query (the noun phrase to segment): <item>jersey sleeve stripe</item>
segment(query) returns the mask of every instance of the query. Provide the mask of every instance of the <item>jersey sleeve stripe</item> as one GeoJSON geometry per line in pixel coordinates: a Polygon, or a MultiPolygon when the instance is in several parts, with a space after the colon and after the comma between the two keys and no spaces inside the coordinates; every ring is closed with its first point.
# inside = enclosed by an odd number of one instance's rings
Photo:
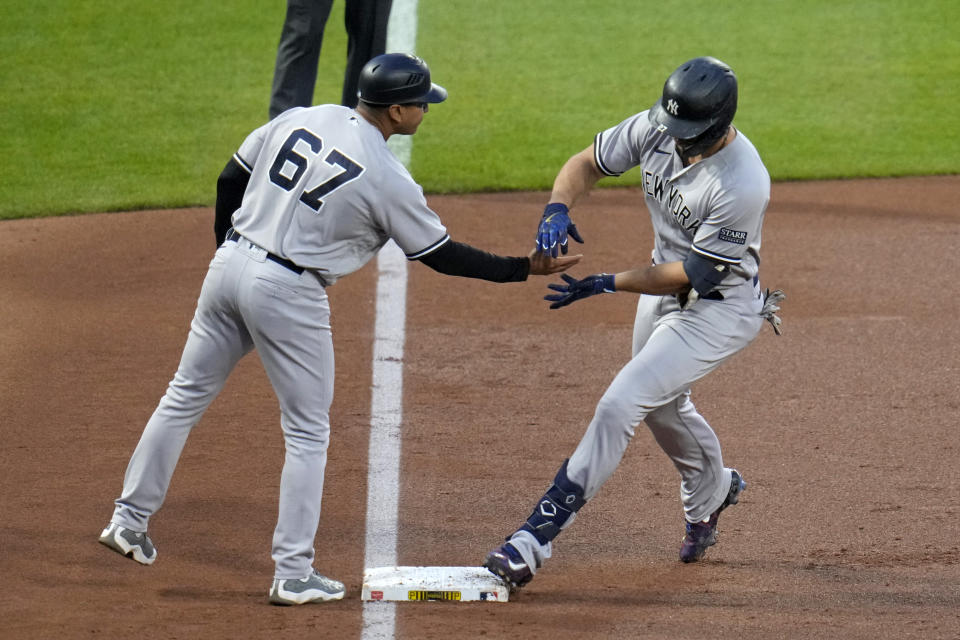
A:
{"type": "Polygon", "coordinates": [[[248,173],[252,173],[252,166],[250,165],[240,157],[238,153],[234,153],[233,156],[234,161],[244,169],[248,173]]]}
{"type": "Polygon", "coordinates": [[[694,245],[690,248],[697,253],[712,260],[723,262],[729,264],[741,264],[742,259],[738,257],[731,257],[708,251],[694,245]]]}
{"type": "Polygon", "coordinates": [[[433,252],[450,240],[449,234],[447,234],[438,241],[422,250],[411,254],[406,254],[407,259],[412,261],[420,258],[433,252]]]}
{"type": "Polygon", "coordinates": [[[614,172],[607,168],[603,162],[600,153],[602,141],[602,132],[596,134],[594,144],[594,157],[595,163],[600,171],[605,174],[612,177],[617,177],[621,175],[621,173],[614,172]]]}

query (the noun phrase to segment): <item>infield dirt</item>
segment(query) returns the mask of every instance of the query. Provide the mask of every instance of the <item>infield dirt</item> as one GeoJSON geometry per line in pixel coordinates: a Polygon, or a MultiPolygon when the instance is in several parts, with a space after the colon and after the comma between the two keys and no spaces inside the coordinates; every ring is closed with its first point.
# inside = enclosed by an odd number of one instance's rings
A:
{"type": "MultiPolygon", "coordinates": [[[[693,400],[719,433],[726,462],[743,472],[750,489],[720,520],[721,539],[701,564],[683,565],[676,558],[682,527],[677,474],[643,427],[613,477],[556,543],[555,557],[508,605],[412,603],[397,606],[396,638],[848,638],[960,638],[960,474],[957,470],[960,361],[960,213],[956,205],[960,176],[922,178],[774,184],[763,240],[761,285],[785,289],[782,338],[766,326],[752,346],[693,388],[693,400]]],[[[160,554],[153,567],[138,566],[97,544],[141,430],[174,373],[214,242],[210,209],[184,209],[0,222],[0,569],[6,593],[0,601],[0,638],[165,638],[360,637],[375,278],[375,262],[330,288],[337,371],[332,440],[315,566],[349,587],[341,602],[288,609],[266,604],[273,566],[269,553],[283,453],[277,404],[256,355],[245,358],[188,441],[165,505],[150,524],[160,554]]],[[[628,356],[635,298],[628,294],[606,295],[552,312],[543,301],[547,277],[507,286],[442,276],[419,264],[409,265],[398,561],[406,565],[472,565],[521,522],[579,439],[601,394],[628,356]]],[[[622,270],[645,261],[653,240],[639,194],[632,189],[600,189],[574,211],[586,256],[573,275],[622,270]]],[[[427,197],[455,238],[501,254],[525,255],[547,195],[540,192],[427,197]]]]}

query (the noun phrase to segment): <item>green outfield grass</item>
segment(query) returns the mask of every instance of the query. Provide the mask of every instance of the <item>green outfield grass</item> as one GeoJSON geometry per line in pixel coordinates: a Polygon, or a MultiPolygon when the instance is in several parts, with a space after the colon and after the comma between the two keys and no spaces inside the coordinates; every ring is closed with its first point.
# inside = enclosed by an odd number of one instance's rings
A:
{"type": "MultiPolygon", "coordinates": [[[[960,40],[956,35],[960,3],[941,0],[806,1],[742,0],[737,2],[673,1],[528,0],[524,2],[421,0],[418,51],[430,63],[436,81],[449,88],[450,100],[432,109],[415,140],[411,171],[429,193],[548,188],[564,159],[591,143],[593,134],[652,104],[670,70],[687,58],[708,53],[731,63],[741,80],[740,109],[735,122],[757,145],[775,180],[960,173],[960,40]]],[[[285,8],[283,0],[208,3],[173,0],[165,3],[7,0],[0,26],[0,158],[0,217],[213,204],[216,175],[247,133],[265,121],[276,46],[285,8]]],[[[337,3],[328,25],[315,98],[317,102],[338,102],[345,54],[341,5],[337,3]]],[[[631,175],[602,184],[634,184],[631,175]]]]}

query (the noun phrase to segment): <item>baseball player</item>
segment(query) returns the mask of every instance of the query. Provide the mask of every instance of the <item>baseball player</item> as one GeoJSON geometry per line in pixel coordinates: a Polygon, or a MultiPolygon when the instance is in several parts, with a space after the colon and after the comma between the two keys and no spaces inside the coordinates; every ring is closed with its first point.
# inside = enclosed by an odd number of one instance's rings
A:
{"type": "Polygon", "coordinates": [[[753,341],[766,317],[779,332],[778,305],[783,293],[762,294],[758,276],[762,224],[770,193],[770,178],[753,144],[731,124],[737,107],[737,80],[731,68],[717,59],[702,56],[684,63],[669,76],[655,105],[596,135],[593,144],[567,160],[556,179],[538,231],[538,250],[549,254],[566,253],[568,236],[582,241],[567,211],[604,176],[618,176],[639,165],[643,173],[642,190],[656,236],[651,263],[614,274],[595,274],[579,280],[564,274],[565,284],[549,286],[556,293],[545,296],[553,310],[592,295],[619,291],[640,293],[633,335],[632,358],[620,371],[599,401],[593,418],[574,453],[561,465],[550,487],[536,503],[529,517],[504,543],[486,556],[484,565],[515,589],[527,583],[552,553],[552,542],[615,471],[638,425],[644,421],[680,473],[680,496],[686,522],[679,554],[682,562],[697,562],[716,541],[718,516],[723,509],[737,503],[746,485],[740,473],[724,466],[718,437],[690,401],[690,386],[753,341]]]}
{"type": "Polygon", "coordinates": [[[345,593],[344,585],[313,570],[314,538],[318,525],[330,427],[329,414],[335,378],[327,287],[367,263],[390,238],[412,259],[443,273],[506,283],[565,270],[580,258],[557,259],[536,250],[524,257],[500,257],[452,240],[438,216],[427,205],[421,189],[385,144],[391,134],[415,134],[430,104],[442,102],[448,93],[432,82],[428,66],[416,56],[394,53],[375,57],[364,67],[359,82],[361,100],[356,109],[335,105],[291,109],[249,134],[218,179],[215,230],[218,246],[205,278],[179,368],[146,427],[127,468],[122,492],[100,542],[140,563],[153,564],[158,553],[147,533],[150,518],[161,506],[185,441],[240,359],[255,347],[279,401],[286,452],[280,485],[279,514],[271,548],[276,572],[269,594],[270,603],[289,605],[340,599],[345,593]]]}

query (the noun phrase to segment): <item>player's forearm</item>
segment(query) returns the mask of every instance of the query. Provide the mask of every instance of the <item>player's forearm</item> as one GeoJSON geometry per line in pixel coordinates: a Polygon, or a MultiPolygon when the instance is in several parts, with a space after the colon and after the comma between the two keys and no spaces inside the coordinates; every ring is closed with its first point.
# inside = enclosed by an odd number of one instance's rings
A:
{"type": "Polygon", "coordinates": [[[583,196],[589,193],[603,175],[596,167],[593,157],[593,150],[592,146],[571,157],[564,165],[556,177],[551,195],[550,202],[559,202],[571,207],[583,196]]]}
{"type": "Polygon", "coordinates": [[[617,291],[625,291],[655,295],[674,294],[688,289],[690,285],[689,280],[683,268],[683,262],[672,262],[625,271],[615,274],[614,283],[617,291]]]}
{"type": "Polygon", "coordinates": [[[438,272],[449,275],[480,279],[496,282],[513,282],[526,280],[530,271],[530,260],[526,257],[504,257],[481,250],[466,244],[450,240],[433,252],[418,259],[423,263],[438,272]]]}

